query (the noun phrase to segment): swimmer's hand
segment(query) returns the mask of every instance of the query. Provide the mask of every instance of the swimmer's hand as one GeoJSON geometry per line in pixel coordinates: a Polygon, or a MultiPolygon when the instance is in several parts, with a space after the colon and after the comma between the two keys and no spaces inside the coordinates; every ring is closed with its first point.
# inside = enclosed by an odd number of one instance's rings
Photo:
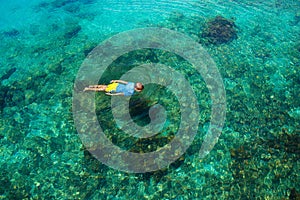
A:
{"type": "Polygon", "coordinates": [[[121,83],[126,85],[127,83],[128,85],[128,82],[121,80],[111,80],[110,83],[121,83]]]}
{"type": "Polygon", "coordinates": [[[106,95],[113,96],[124,96],[124,93],[105,93],[106,95]]]}

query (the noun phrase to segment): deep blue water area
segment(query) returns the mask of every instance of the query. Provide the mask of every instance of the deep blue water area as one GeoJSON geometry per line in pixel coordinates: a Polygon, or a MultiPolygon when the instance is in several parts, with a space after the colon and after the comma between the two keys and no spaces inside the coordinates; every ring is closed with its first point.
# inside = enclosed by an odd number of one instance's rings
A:
{"type": "MultiPolygon", "coordinates": [[[[198,199],[300,199],[300,16],[300,0],[273,0],[269,1],[251,0],[174,0],[76,0],[18,0],[12,1],[0,0],[0,199],[198,199]],[[226,118],[222,133],[212,151],[202,159],[198,154],[210,122],[212,101],[204,80],[184,58],[162,49],[140,49],[124,54],[113,62],[104,73],[100,83],[107,83],[112,79],[118,79],[129,70],[146,63],[160,63],[168,66],[184,75],[193,90],[199,106],[199,126],[193,142],[184,154],[167,167],[154,172],[140,173],[129,173],[113,169],[100,162],[88,151],[78,134],[75,126],[72,107],[74,83],[79,69],[95,47],[118,33],[146,27],[166,28],[188,36],[203,47],[214,61],[223,81],[226,93],[226,118]]],[[[95,94],[95,112],[107,138],[122,149],[137,153],[153,152],[163,147],[175,137],[181,123],[180,99],[164,86],[149,83],[142,92],[131,97],[129,104],[130,116],[137,125],[146,126],[151,120],[149,114],[151,105],[160,104],[166,109],[166,121],[159,134],[149,138],[140,138],[126,135],[115,122],[110,106],[111,98],[101,93],[95,94]]]]}

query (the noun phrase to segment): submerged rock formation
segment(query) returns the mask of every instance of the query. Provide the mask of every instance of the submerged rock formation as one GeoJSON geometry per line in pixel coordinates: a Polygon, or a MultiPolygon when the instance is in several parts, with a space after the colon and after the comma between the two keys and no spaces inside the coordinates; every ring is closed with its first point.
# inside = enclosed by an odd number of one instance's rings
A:
{"type": "Polygon", "coordinates": [[[202,37],[206,38],[209,43],[216,44],[221,44],[230,42],[235,39],[237,38],[237,31],[235,30],[236,26],[234,22],[234,21],[227,19],[221,16],[218,16],[208,21],[204,30],[202,33],[202,37]]]}

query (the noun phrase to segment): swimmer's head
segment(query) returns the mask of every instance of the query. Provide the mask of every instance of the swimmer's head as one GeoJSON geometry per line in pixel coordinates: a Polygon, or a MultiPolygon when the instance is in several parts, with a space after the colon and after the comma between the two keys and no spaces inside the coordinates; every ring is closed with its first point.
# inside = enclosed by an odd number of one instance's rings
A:
{"type": "Polygon", "coordinates": [[[135,91],[140,92],[144,89],[144,87],[142,83],[138,82],[135,84],[135,91]]]}

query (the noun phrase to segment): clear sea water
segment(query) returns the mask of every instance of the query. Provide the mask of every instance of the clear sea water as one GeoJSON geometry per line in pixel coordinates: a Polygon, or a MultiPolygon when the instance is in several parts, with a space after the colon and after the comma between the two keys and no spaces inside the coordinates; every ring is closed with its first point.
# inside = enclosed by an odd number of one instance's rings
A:
{"type": "MultiPolygon", "coordinates": [[[[248,0],[174,0],[118,0],[55,0],[51,1],[35,0],[30,1],[20,0],[11,1],[0,0],[0,154],[0,199],[203,199],[300,199],[300,33],[300,0],[274,0],[268,1],[248,0]],[[210,120],[210,97],[203,81],[183,59],[167,52],[143,50],[130,53],[116,60],[102,81],[118,78],[125,71],[138,64],[154,62],[168,65],[186,76],[197,97],[200,111],[198,132],[191,146],[178,160],[167,167],[157,171],[144,173],[128,173],[116,170],[105,165],[92,156],[83,144],[76,130],[72,113],[72,94],[77,73],[88,53],[100,43],[116,34],[133,29],[148,27],[163,27],[185,34],[203,46],[215,62],[224,82],[227,106],[226,119],[221,136],[212,151],[204,158],[200,159],[198,153],[210,120]],[[225,42],[214,42],[213,29],[209,29],[209,24],[220,15],[231,23],[236,35],[225,42]],[[119,66],[120,71],[113,71],[115,66],[119,66]]],[[[178,102],[169,91],[154,85],[148,85],[140,95],[133,96],[131,100],[131,113],[137,124],[149,124],[148,107],[159,101],[167,109],[167,120],[162,134],[148,140],[139,140],[125,136],[115,124],[109,106],[110,98],[101,94],[96,95],[96,112],[108,138],[121,148],[137,152],[153,151],[167,143],[175,134],[180,122],[180,114],[178,102]]]]}

